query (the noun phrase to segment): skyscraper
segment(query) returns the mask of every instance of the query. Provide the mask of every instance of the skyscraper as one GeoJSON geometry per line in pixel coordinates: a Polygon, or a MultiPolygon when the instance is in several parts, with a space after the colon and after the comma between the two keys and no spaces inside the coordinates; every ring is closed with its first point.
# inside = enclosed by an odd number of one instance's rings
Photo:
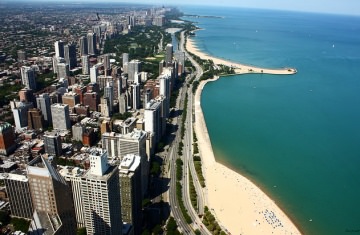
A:
{"type": "Polygon", "coordinates": [[[42,93],[44,94],[40,94],[36,99],[37,104],[37,108],[41,110],[44,118],[45,124],[46,126],[51,125],[52,125],[52,118],[50,105],[50,97],[48,93],[42,93]]]}
{"type": "Polygon", "coordinates": [[[25,87],[29,89],[36,90],[36,85],[35,72],[31,67],[23,66],[22,65],[21,70],[22,84],[26,86],[25,87]]]}
{"type": "Polygon", "coordinates": [[[122,64],[123,66],[127,63],[129,62],[129,54],[127,53],[123,53],[122,56],[122,64]]]}
{"type": "Polygon", "coordinates": [[[12,152],[16,149],[15,136],[13,127],[8,123],[6,122],[0,122],[0,154],[5,155],[6,155],[12,152]]]}
{"type": "Polygon", "coordinates": [[[11,215],[16,217],[20,217],[24,218],[31,219],[33,215],[33,208],[32,204],[30,191],[28,179],[26,175],[19,174],[13,173],[8,174],[2,174],[5,183],[6,189],[7,194],[9,199],[11,215]]]}
{"type": "Polygon", "coordinates": [[[68,78],[68,77],[70,73],[69,69],[69,65],[65,63],[58,63],[57,66],[57,78],[59,79],[64,78],[68,78]]]}
{"type": "Polygon", "coordinates": [[[173,51],[173,45],[171,44],[167,44],[166,49],[165,61],[168,67],[171,63],[172,65],[173,51]]]}
{"type": "Polygon", "coordinates": [[[32,129],[36,130],[43,129],[44,127],[44,121],[43,116],[41,110],[34,108],[33,108],[28,111],[28,129],[32,129]]]}
{"type": "Polygon", "coordinates": [[[90,82],[93,83],[97,83],[98,71],[98,67],[99,66],[95,65],[91,67],[90,70],[90,82]]]}
{"type": "Polygon", "coordinates": [[[56,41],[54,44],[55,48],[55,55],[56,57],[60,57],[64,58],[64,42],[60,41],[56,41]]]}
{"type": "Polygon", "coordinates": [[[151,100],[151,101],[147,103],[145,109],[144,113],[145,125],[145,131],[150,132],[154,134],[155,143],[158,143],[161,137],[161,132],[162,134],[161,127],[161,103],[154,100],[151,100]]]}
{"type": "Polygon", "coordinates": [[[88,55],[88,46],[87,37],[83,36],[81,38],[80,36],[79,43],[80,46],[79,49],[80,56],[88,55]]]}
{"type": "Polygon", "coordinates": [[[128,81],[134,81],[135,72],[136,73],[140,73],[141,71],[141,62],[138,60],[131,60],[128,64],[128,81]]]}
{"type": "Polygon", "coordinates": [[[44,134],[44,138],[45,152],[55,157],[63,155],[62,154],[62,144],[60,135],[56,132],[48,132],[44,134]]]}
{"type": "Polygon", "coordinates": [[[109,108],[110,114],[111,116],[113,112],[114,96],[114,90],[112,84],[113,83],[107,82],[107,84],[105,88],[104,89],[104,98],[107,98],[109,102],[109,108]]]}
{"type": "Polygon", "coordinates": [[[56,129],[62,130],[66,130],[70,129],[70,122],[69,109],[69,105],[57,103],[51,105],[51,109],[53,124],[53,128],[56,129]]]}
{"type": "Polygon", "coordinates": [[[81,57],[82,61],[82,74],[86,75],[90,74],[90,66],[89,59],[88,55],[84,55],[81,57]]]}
{"type": "Polygon", "coordinates": [[[164,96],[165,100],[165,110],[164,114],[165,118],[167,118],[169,114],[170,102],[170,81],[171,77],[167,75],[162,74],[159,78],[160,84],[160,95],[164,96]]]}
{"type": "Polygon", "coordinates": [[[95,55],[97,54],[96,43],[96,34],[94,33],[88,33],[87,36],[88,50],[88,54],[91,55],[95,55]]]}
{"type": "Polygon", "coordinates": [[[104,70],[106,71],[110,69],[111,68],[110,63],[110,56],[109,54],[105,54],[104,56],[103,54],[103,60],[104,70]]]}
{"type": "Polygon", "coordinates": [[[122,218],[123,222],[129,223],[133,225],[134,231],[134,235],[139,235],[141,232],[141,201],[142,203],[141,192],[142,189],[141,184],[141,168],[140,163],[142,157],[131,154],[125,155],[119,166],[120,176],[121,205],[122,209],[122,218]]]}
{"type": "Polygon", "coordinates": [[[86,229],[88,234],[117,235],[122,235],[121,203],[120,195],[119,172],[118,167],[107,164],[107,152],[102,149],[94,149],[90,154],[90,170],[83,175],[81,184],[82,202],[84,212],[86,229]]]}
{"type": "Polygon", "coordinates": [[[70,187],[64,179],[51,164],[50,162],[42,157],[38,157],[29,163],[27,169],[27,173],[29,181],[31,196],[36,217],[31,224],[31,229],[32,231],[40,229],[39,224],[42,229],[58,230],[56,234],[76,234],[76,224],[74,208],[72,200],[71,191],[70,187]],[[46,220],[53,226],[48,226],[49,228],[44,227],[44,220],[46,220]]]}
{"type": "Polygon", "coordinates": [[[27,126],[28,124],[28,110],[34,107],[32,103],[14,101],[10,101],[11,108],[13,113],[14,120],[16,129],[19,130],[27,126]]]}
{"type": "Polygon", "coordinates": [[[64,46],[64,58],[67,64],[69,65],[70,69],[75,68],[77,64],[76,49],[76,45],[74,44],[68,44],[64,46]]]}
{"type": "Polygon", "coordinates": [[[149,166],[149,161],[147,157],[146,150],[146,132],[135,128],[132,132],[124,135],[112,132],[103,133],[102,138],[102,144],[103,148],[107,150],[110,158],[119,158],[121,161],[125,155],[130,154],[134,154],[141,157],[142,191],[142,195],[144,195],[147,189],[148,182],[149,166]]]}
{"type": "Polygon", "coordinates": [[[140,108],[140,85],[138,84],[133,84],[131,85],[132,93],[132,102],[133,100],[132,107],[135,111],[136,110],[140,108]]]}

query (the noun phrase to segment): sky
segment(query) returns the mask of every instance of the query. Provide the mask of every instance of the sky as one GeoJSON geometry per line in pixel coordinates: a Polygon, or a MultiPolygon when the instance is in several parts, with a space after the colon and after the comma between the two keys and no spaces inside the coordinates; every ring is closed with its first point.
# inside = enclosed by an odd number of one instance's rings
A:
{"type": "MultiPolygon", "coordinates": [[[[112,2],[135,3],[143,3],[153,5],[164,5],[168,6],[181,5],[209,5],[232,6],[251,8],[271,9],[286,10],[298,11],[313,12],[330,13],[341,14],[356,15],[360,16],[360,0],[222,0],[220,1],[208,0],[142,0],[104,0],[100,2],[112,2]]],[[[81,3],[86,2],[95,2],[99,3],[99,0],[36,0],[39,1],[54,2],[59,3],[64,2],[77,2],[81,3]]],[[[20,1],[18,0],[11,0],[14,1],[20,1]]]]}

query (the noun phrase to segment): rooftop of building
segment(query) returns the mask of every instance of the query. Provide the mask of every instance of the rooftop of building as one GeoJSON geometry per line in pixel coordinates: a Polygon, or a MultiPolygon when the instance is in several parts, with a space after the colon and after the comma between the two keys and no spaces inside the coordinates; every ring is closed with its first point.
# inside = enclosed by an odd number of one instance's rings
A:
{"type": "Polygon", "coordinates": [[[141,161],[141,157],[137,155],[131,154],[129,154],[124,156],[119,166],[120,173],[126,174],[130,172],[134,172],[139,166],[141,161]]]}

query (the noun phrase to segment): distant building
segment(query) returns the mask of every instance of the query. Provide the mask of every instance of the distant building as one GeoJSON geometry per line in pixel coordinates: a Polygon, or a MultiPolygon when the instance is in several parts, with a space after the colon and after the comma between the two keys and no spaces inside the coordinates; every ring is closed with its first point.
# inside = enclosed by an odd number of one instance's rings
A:
{"type": "Polygon", "coordinates": [[[8,154],[13,152],[16,149],[15,136],[13,127],[8,123],[6,122],[0,122],[0,154],[4,155],[8,155],[8,154]]]}
{"type": "Polygon", "coordinates": [[[22,65],[21,70],[22,84],[27,88],[29,89],[36,90],[36,85],[35,72],[31,67],[23,66],[22,65]]]}
{"type": "Polygon", "coordinates": [[[122,56],[122,65],[125,66],[123,65],[129,62],[129,54],[127,53],[123,53],[122,56]]]}
{"type": "Polygon", "coordinates": [[[76,49],[76,45],[74,44],[69,44],[64,46],[64,58],[66,62],[66,64],[68,64],[70,68],[71,69],[75,68],[77,64],[76,49]]]}
{"type": "Polygon", "coordinates": [[[65,63],[58,63],[57,66],[57,78],[59,79],[64,78],[68,78],[68,77],[70,74],[69,65],[65,63]]]}
{"type": "Polygon", "coordinates": [[[61,137],[55,132],[49,132],[51,133],[46,133],[44,134],[44,138],[45,152],[52,156],[56,156],[55,157],[63,155],[62,154],[62,144],[61,137]]]}
{"type": "Polygon", "coordinates": [[[36,98],[37,108],[41,110],[43,115],[46,126],[51,125],[52,125],[51,105],[50,98],[50,97],[48,93],[44,93],[42,94],[41,94],[36,98]]]}
{"type": "Polygon", "coordinates": [[[98,93],[96,92],[86,92],[84,95],[84,105],[87,105],[91,111],[98,111],[98,106],[100,103],[100,97],[98,93]]]}
{"type": "Polygon", "coordinates": [[[57,41],[54,43],[55,51],[55,55],[56,57],[60,57],[64,58],[64,43],[61,41],[57,41]]]}
{"type": "Polygon", "coordinates": [[[88,46],[87,37],[83,36],[81,38],[80,36],[79,43],[79,50],[80,56],[88,55],[88,46]]]}
{"type": "Polygon", "coordinates": [[[28,123],[28,113],[29,109],[33,108],[33,104],[24,102],[11,101],[10,103],[12,110],[15,123],[15,126],[17,130],[21,130],[22,128],[27,127],[28,123]]]}
{"type": "Polygon", "coordinates": [[[87,36],[88,52],[89,55],[95,55],[97,54],[96,41],[96,34],[94,33],[88,33],[87,36]]]}
{"type": "Polygon", "coordinates": [[[173,45],[171,44],[167,44],[166,48],[165,61],[167,65],[167,66],[171,64],[172,64],[173,54],[173,45]]]}
{"type": "Polygon", "coordinates": [[[85,223],[86,229],[88,234],[117,235],[122,235],[121,203],[120,194],[119,171],[117,167],[108,164],[107,152],[101,149],[95,149],[90,154],[90,170],[86,174],[82,176],[81,188],[83,211],[84,209],[85,223]]]}
{"type": "Polygon", "coordinates": [[[41,110],[35,108],[28,110],[28,129],[32,129],[36,130],[43,129],[44,127],[44,119],[41,110]]]}
{"type": "Polygon", "coordinates": [[[90,67],[89,56],[87,55],[83,55],[82,57],[81,55],[82,63],[82,74],[86,75],[90,74],[90,67]]]}
{"type": "Polygon", "coordinates": [[[73,92],[69,92],[65,93],[62,97],[62,103],[65,104],[69,105],[69,108],[73,108],[76,104],[80,104],[80,97],[77,93],[73,92]]]}
{"type": "Polygon", "coordinates": [[[79,123],[76,123],[76,124],[72,126],[72,139],[76,141],[81,141],[82,143],[83,138],[83,134],[85,131],[85,126],[79,123]]]}
{"type": "Polygon", "coordinates": [[[114,89],[112,83],[108,82],[105,88],[104,89],[104,98],[107,98],[109,102],[109,110],[111,116],[113,114],[114,98],[114,89]]]}
{"type": "Polygon", "coordinates": [[[135,75],[136,74],[140,73],[141,71],[141,62],[138,60],[131,60],[128,64],[128,68],[127,73],[128,71],[128,81],[134,81],[135,75]]]}
{"type": "Polygon", "coordinates": [[[136,83],[131,85],[132,99],[132,108],[135,110],[140,109],[140,102],[141,104],[140,95],[140,84],[136,83]]]}
{"type": "Polygon", "coordinates": [[[134,235],[141,235],[141,223],[142,219],[141,210],[142,204],[141,189],[142,191],[141,182],[141,165],[140,167],[141,160],[141,156],[131,155],[125,155],[119,166],[120,176],[120,183],[122,214],[122,218],[123,222],[129,223],[133,225],[134,231],[134,235]]]}
{"type": "Polygon", "coordinates": [[[18,50],[17,52],[18,62],[22,62],[22,61],[26,60],[26,52],[22,50],[18,50]]]}
{"type": "Polygon", "coordinates": [[[65,104],[56,103],[52,105],[51,104],[51,109],[53,124],[53,128],[56,129],[62,130],[66,130],[70,129],[70,122],[69,109],[69,105],[65,104]]]}

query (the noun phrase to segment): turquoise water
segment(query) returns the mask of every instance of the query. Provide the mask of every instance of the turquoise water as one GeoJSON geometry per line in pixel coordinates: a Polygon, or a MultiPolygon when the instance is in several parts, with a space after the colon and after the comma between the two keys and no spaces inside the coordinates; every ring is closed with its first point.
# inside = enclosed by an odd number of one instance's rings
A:
{"type": "Polygon", "coordinates": [[[262,188],[272,198],[277,202],[305,234],[339,234],[360,233],[360,76],[358,72],[360,65],[360,17],[260,10],[215,8],[196,8],[184,7],[181,11],[191,14],[221,16],[225,18],[186,18],[197,22],[198,26],[204,29],[196,32],[195,40],[198,47],[211,55],[244,63],[267,67],[296,67],[299,72],[295,75],[245,75],[222,78],[215,82],[208,83],[203,91],[202,105],[212,144],[217,160],[248,177],[262,188]]]}

